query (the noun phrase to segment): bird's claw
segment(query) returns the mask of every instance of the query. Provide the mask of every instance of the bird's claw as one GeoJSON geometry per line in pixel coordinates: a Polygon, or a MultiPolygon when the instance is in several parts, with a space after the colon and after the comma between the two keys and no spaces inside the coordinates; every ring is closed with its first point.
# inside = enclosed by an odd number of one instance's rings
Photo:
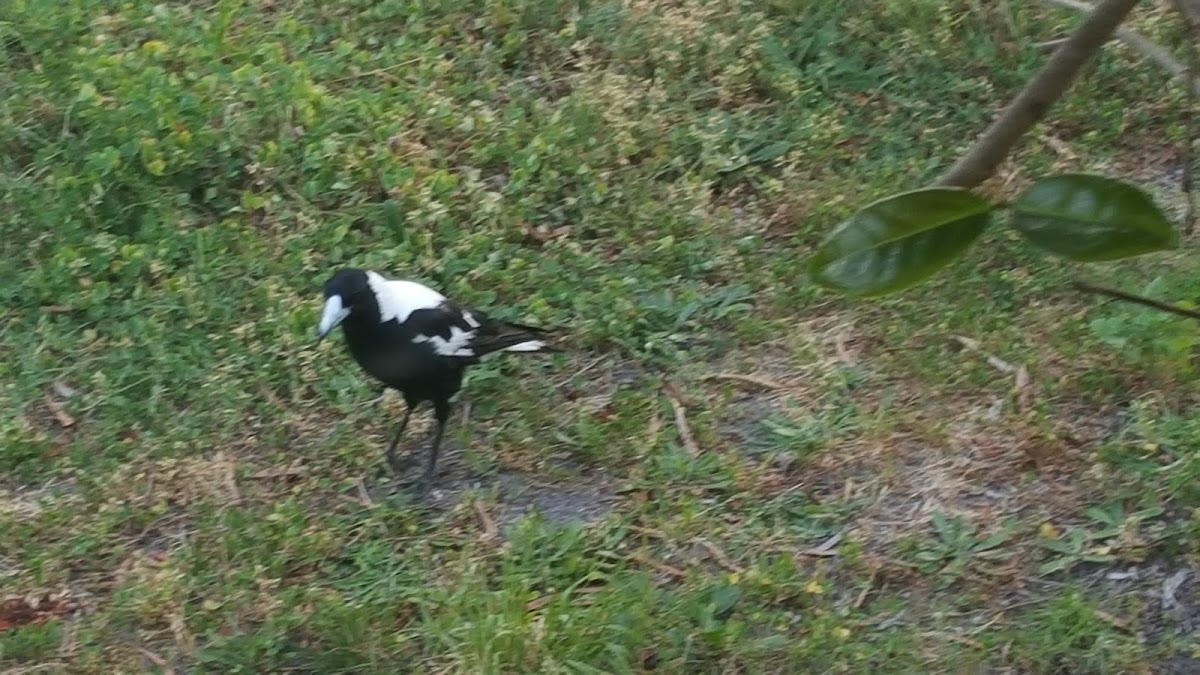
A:
{"type": "Polygon", "coordinates": [[[412,491],[415,496],[422,499],[428,497],[432,486],[432,481],[427,478],[423,477],[416,480],[412,486],[412,491]]]}
{"type": "Polygon", "coordinates": [[[419,499],[423,499],[429,495],[432,485],[432,481],[428,478],[423,476],[416,479],[404,481],[397,481],[395,484],[395,490],[402,490],[408,492],[414,497],[419,499]]]}

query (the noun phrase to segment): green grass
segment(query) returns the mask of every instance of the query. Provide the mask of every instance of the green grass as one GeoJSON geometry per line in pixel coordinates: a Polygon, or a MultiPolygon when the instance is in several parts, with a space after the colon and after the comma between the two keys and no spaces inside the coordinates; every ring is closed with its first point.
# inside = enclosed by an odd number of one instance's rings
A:
{"type": "MultiPolygon", "coordinates": [[[[944,275],[901,297],[861,303],[818,291],[802,272],[813,243],[857,206],[936,177],[1045,58],[1035,44],[1061,35],[1078,17],[1025,2],[603,2],[371,0],[177,3],[15,0],[0,22],[0,406],[0,494],[0,667],[88,672],[866,672],[1118,672],[1187,661],[1200,649],[1177,615],[1199,611],[1185,581],[1176,611],[1162,610],[1162,582],[1200,555],[1200,419],[1194,411],[1194,325],[1063,291],[1079,269],[1041,258],[1000,229],[944,275]],[[338,344],[313,346],[320,283],[344,263],[422,280],[499,316],[558,327],[567,352],[548,358],[503,358],[474,369],[457,410],[434,502],[422,506],[389,491],[380,453],[403,404],[367,383],[338,344]],[[952,339],[959,334],[1030,375],[1025,387],[952,339]],[[682,442],[676,403],[696,442],[682,442]]],[[[1153,174],[1178,140],[1183,101],[1160,72],[1113,45],[988,190],[1061,169],[1153,174]]],[[[1183,303],[1198,293],[1196,261],[1179,253],[1081,271],[1110,283],[1183,303]]],[[[1137,28],[1169,43],[1178,28],[1147,9],[1137,28]]],[[[423,419],[407,447],[424,451],[423,419]]]]}

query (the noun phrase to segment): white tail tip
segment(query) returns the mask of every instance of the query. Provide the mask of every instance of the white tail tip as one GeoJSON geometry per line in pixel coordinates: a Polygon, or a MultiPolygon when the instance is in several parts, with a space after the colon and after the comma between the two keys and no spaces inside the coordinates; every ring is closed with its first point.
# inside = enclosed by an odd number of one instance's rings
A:
{"type": "Polygon", "coordinates": [[[532,340],[519,343],[506,348],[502,351],[513,352],[528,352],[539,351],[545,348],[545,343],[540,340],[532,340]]]}

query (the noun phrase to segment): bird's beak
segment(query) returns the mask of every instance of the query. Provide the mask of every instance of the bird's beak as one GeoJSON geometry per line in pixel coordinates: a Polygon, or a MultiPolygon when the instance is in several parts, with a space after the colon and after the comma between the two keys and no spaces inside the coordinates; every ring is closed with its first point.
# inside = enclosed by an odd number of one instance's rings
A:
{"type": "Polygon", "coordinates": [[[328,333],[345,319],[350,313],[349,309],[344,308],[342,298],[337,295],[333,295],[326,300],[318,328],[317,345],[325,338],[328,333]]]}

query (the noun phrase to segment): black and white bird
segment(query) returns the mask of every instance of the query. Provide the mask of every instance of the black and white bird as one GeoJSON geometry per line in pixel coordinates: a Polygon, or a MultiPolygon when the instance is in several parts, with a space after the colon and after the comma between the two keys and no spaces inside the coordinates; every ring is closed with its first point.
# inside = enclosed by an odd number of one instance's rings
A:
{"type": "Polygon", "coordinates": [[[318,329],[318,343],[340,324],[350,353],[365,373],[400,392],[408,407],[384,457],[394,473],[400,472],[395,450],[414,410],[426,401],[431,402],[437,424],[424,471],[417,482],[417,491],[423,495],[431,485],[451,398],[460,390],[465,369],[489,353],[556,351],[547,344],[545,329],[491,319],[479,312],[458,307],[440,293],[414,281],[389,279],[374,271],[350,268],[337,270],[324,285],[324,307],[318,329]]]}

